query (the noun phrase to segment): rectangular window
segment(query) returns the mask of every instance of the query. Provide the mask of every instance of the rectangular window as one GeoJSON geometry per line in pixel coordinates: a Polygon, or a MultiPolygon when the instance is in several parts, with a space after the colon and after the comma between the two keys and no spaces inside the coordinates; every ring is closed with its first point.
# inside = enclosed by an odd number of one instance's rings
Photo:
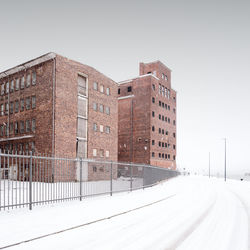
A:
{"type": "Polygon", "coordinates": [[[20,132],[21,134],[24,133],[24,121],[20,121],[20,132]]]}
{"type": "Polygon", "coordinates": [[[100,157],[104,157],[104,150],[102,149],[100,149],[100,157]]]}
{"type": "Polygon", "coordinates": [[[4,134],[4,126],[2,124],[0,127],[0,136],[3,136],[4,134]]]}
{"type": "Polygon", "coordinates": [[[155,113],[156,112],[152,111],[152,117],[155,117],[155,113]]]}
{"type": "Polygon", "coordinates": [[[17,99],[15,102],[15,113],[19,112],[19,101],[17,99]]]}
{"type": "Polygon", "coordinates": [[[13,92],[14,90],[14,80],[11,80],[10,88],[10,92],[13,92]]]}
{"type": "Polygon", "coordinates": [[[10,93],[9,92],[9,82],[7,82],[6,85],[6,94],[10,93]]]}
{"type": "Polygon", "coordinates": [[[110,115],[110,107],[105,107],[105,110],[106,114],[110,115]]]}
{"type": "Polygon", "coordinates": [[[29,87],[31,83],[31,76],[29,73],[26,77],[26,87],[29,87]]]}
{"type": "Polygon", "coordinates": [[[13,114],[14,108],[14,103],[12,102],[10,102],[10,114],[13,114]]]}
{"type": "Polygon", "coordinates": [[[176,148],[176,146],[174,144],[173,147],[174,151],[176,148]]]}
{"type": "Polygon", "coordinates": [[[158,144],[159,147],[161,147],[161,141],[159,141],[158,144]]]}
{"type": "Polygon", "coordinates": [[[20,102],[20,111],[23,111],[24,109],[24,99],[21,99],[20,102]]]}
{"type": "Polygon", "coordinates": [[[110,134],[110,127],[108,126],[105,127],[105,132],[108,134],[110,134]]]}
{"type": "Polygon", "coordinates": [[[106,93],[109,97],[110,93],[110,88],[107,88],[106,91],[106,93]]]}
{"type": "Polygon", "coordinates": [[[161,101],[159,101],[159,105],[161,108],[161,101]]]}
{"type": "Polygon", "coordinates": [[[106,157],[109,157],[109,152],[110,151],[106,150],[106,157]]]}
{"type": "Polygon", "coordinates": [[[22,76],[21,81],[21,87],[19,88],[24,89],[24,86],[25,80],[24,76],[22,76]]]}
{"type": "Polygon", "coordinates": [[[93,130],[96,131],[97,131],[97,124],[95,122],[93,125],[93,130]]]}
{"type": "Polygon", "coordinates": [[[118,94],[120,94],[120,87],[118,90],[118,94]]]}
{"type": "Polygon", "coordinates": [[[15,135],[19,133],[19,131],[18,122],[15,122],[14,129],[15,135]]]}
{"type": "Polygon", "coordinates": [[[32,119],[32,132],[35,132],[36,128],[36,120],[34,119],[32,119]]]}
{"type": "Polygon", "coordinates": [[[155,145],[155,140],[152,140],[152,145],[155,145]]]}
{"type": "Polygon", "coordinates": [[[30,97],[27,97],[26,100],[26,110],[29,110],[30,108],[30,97]]]}
{"type": "Polygon", "coordinates": [[[174,107],[173,112],[176,113],[176,109],[174,107]]]}
{"type": "Polygon", "coordinates": [[[99,106],[99,111],[103,113],[104,111],[104,107],[101,103],[99,106]]]}
{"type": "Polygon", "coordinates": [[[161,129],[160,127],[158,132],[159,132],[160,135],[161,133],[161,129]]]}
{"type": "Polygon", "coordinates": [[[155,103],[155,99],[156,98],[152,97],[152,103],[155,103]]]}
{"type": "Polygon", "coordinates": [[[93,88],[94,90],[98,90],[98,83],[96,82],[93,83],[93,88]]]}
{"type": "Polygon", "coordinates": [[[153,151],[152,153],[152,157],[155,157],[155,153],[153,151]]]}
{"type": "Polygon", "coordinates": [[[5,127],[5,135],[8,136],[9,134],[9,127],[8,123],[5,127]]]}
{"type": "Polygon", "coordinates": [[[26,120],[26,132],[30,132],[30,120],[26,120]]]}
{"type": "Polygon", "coordinates": [[[130,86],[127,88],[127,92],[132,92],[132,86],[130,86]]]}
{"type": "Polygon", "coordinates": [[[103,132],[103,125],[100,125],[100,132],[103,132]]]}
{"type": "Polygon", "coordinates": [[[100,92],[103,93],[104,91],[104,86],[102,85],[100,85],[100,92]]]}
{"type": "Polygon", "coordinates": [[[5,115],[4,114],[4,104],[1,104],[1,116],[5,115]]]}
{"type": "Polygon", "coordinates": [[[97,155],[97,149],[93,149],[93,156],[96,157],[97,155]]]}
{"type": "Polygon", "coordinates": [[[4,95],[5,91],[5,86],[4,82],[1,86],[1,95],[4,95]]]}
{"type": "Polygon", "coordinates": [[[32,96],[32,109],[36,108],[36,96],[32,96]]]}
{"type": "Polygon", "coordinates": [[[20,81],[18,77],[16,80],[15,90],[19,90],[19,85],[20,81]]]}
{"type": "Polygon", "coordinates": [[[93,105],[93,110],[97,111],[97,103],[94,102],[93,105]]]}
{"type": "Polygon", "coordinates": [[[174,132],[173,135],[174,139],[176,136],[176,134],[174,132]]]}
{"type": "Polygon", "coordinates": [[[9,104],[7,103],[5,103],[5,114],[8,115],[9,108],[9,104]]]}
{"type": "Polygon", "coordinates": [[[14,130],[13,129],[13,123],[10,123],[10,135],[12,135],[14,130]]]}
{"type": "Polygon", "coordinates": [[[176,125],[176,121],[174,119],[173,121],[173,125],[176,125]]]}
{"type": "Polygon", "coordinates": [[[87,78],[83,76],[79,75],[78,76],[78,92],[80,95],[87,96],[87,78]]]}
{"type": "Polygon", "coordinates": [[[32,85],[36,85],[36,72],[34,69],[32,72],[32,85]]]}
{"type": "Polygon", "coordinates": [[[31,142],[31,149],[34,154],[35,151],[35,142],[31,142]]]}

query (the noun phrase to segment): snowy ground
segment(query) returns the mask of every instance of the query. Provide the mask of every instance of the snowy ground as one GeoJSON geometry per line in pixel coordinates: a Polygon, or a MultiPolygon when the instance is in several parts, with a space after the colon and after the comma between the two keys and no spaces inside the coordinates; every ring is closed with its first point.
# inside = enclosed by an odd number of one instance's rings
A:
{"type": "Polygon", "coordinates": [[[4,211],[0,212],[0,248],[9,245],[50,234],[52,235],[17,245],[10,248],[14,250],[21,249],[29,250],[50,249],[58,249],[62,250],[69,249],[103,249],[107,250],[116,249],[160,249],[211,250],[237,250],[250,249],[249,242],[250,236],[249,232],[250,198],[250,183],[230,180],[225,183],[220,179],[209,179],[205,177],[178,177],[154,187],[129,193],[116,194],[112,197],[97,197],[90,199],[43,206],[36,206],[32,212],[26,209],[4,211]],[[100,220],[88,225],[76,227],[96,220],[100,220]],[[58,232],[65,229],[71,229],[63,232],[58,232]],[[116,213],[121,215],[113,217],[116,213]],[[127,213],[119,214],[128,211],[127,213]]]}

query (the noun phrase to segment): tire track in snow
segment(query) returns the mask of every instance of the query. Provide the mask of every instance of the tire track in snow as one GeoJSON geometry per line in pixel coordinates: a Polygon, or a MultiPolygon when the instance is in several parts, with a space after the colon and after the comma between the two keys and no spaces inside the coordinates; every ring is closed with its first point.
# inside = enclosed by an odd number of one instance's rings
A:
{"type": "Polygon", "coordinates": [[[43,235],[33,238],[15,243],[0,247],[0,249],[5,249],[23,244],[37,240],[45,238],[51,236],[69,231],[80,228],[86,226],[94,224],[100,222],[114,218],[122,215],[127,214],[132,212],[143,208],[148,207],[166,200],[172,198],[178,194],[174,194],[172,195],[171,195],[161,199],[147,204],[122,212],[106,217],[89,222],[78,225],[73,227],[67,228],[62,230],[47,234],[43,235]]]}

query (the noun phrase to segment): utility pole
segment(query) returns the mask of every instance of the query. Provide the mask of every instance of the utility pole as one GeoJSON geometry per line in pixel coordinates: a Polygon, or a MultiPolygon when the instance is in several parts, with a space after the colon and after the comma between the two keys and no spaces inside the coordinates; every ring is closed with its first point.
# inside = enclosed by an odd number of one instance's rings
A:
{"type": "Polygon", "coordinates": [[[223,161],[225,161],[224,165],[225,163],[224,168],[224,179],[226,182],[226,177],[227,171],[226,166],[227,168],[226,163],[226,140],[228,139],[224,138],[223,139],[225,143],[225,160],[223,161]]]}

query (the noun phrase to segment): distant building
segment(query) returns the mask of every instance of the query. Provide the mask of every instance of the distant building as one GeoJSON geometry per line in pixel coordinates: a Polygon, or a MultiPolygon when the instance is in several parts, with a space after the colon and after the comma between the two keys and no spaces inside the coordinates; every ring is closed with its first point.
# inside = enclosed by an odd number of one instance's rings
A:
{"type": "Polygon", "coordinates": [[[166,168],[176,169],[176,95],[176,91],[171,86],[171,70],[159,61],[149,63],[140,63],[140,75],[135,78],[121,82],[119,82],[118,97],[119,116],[118,117],[118,160],[122,162],[130,162],[143,163],[166,168]]]}
{"type": "MultiPolygon", "coordinates": [[[[30,150],[37,154],[46,154],[52,156],[95,158],[105,160],[117,161],[118,106],[117,101],[117,83],[91,67],[68,59],[54,53],[47,54],[0,73],[0,84],[1,88],[0,103],[0,146],[2,151],[11,153],[15,152],[28,154],[30,150]]],[[[88,167],[88,179],[95,179],[98,174],[96,167],[88,167]]]]}

